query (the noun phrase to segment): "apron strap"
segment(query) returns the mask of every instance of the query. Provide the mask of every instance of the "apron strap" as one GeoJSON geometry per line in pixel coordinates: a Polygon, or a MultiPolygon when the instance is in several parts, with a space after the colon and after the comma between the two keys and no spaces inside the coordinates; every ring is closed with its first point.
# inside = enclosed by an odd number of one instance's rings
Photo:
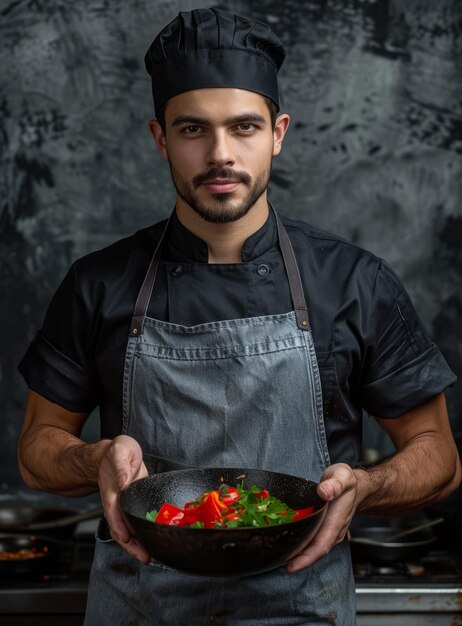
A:
{"type": "Polygon", "coordinates": [[[164,241],[167,230],[170,223],[171,216],[167,222],[157,246],[152,257],[142,285],[137,298],[131,323],[129,336],[137,337],[143,333],[144,322],[154,286],[164,241]]]}
{"type": "MultiPolygon", "coordinates": [[[[297,263],[291,242],[283,225],[272,206],[270,206],[276,221],[278,235],[278,239],[288,280],[298,328],[305,331],[310,330],[308,311],[297,263]]],[[[143,333],[144,322],[154,286],[164,241],[170,222],[169,218],[151,260],[142,285],[137,298],[131,323],[129,336],[136,337],[143,333]]]]}
{"type": "Polygon", "coordinates": [[[287,275],[298,328],[304,331],[310,330],[308,311],[297,262],[289,237],[286,230],[272,206],[273,212],[276,220],[279,242],[287,275]]]}

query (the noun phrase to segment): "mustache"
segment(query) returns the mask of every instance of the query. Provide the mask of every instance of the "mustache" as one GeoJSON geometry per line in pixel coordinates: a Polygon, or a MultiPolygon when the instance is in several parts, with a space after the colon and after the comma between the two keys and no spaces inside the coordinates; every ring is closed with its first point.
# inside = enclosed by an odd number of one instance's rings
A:
{"type": "Polygon", "coordinates": [[[250,175],[242,171],[235,171],[229,168],[222,167],[220,168],[216,167],[211,169],[206,172],[199,174],[192,179],[192,184],[196,187],[204,183],[209,182],[218,178],[225,179],[230,179],[241,182],[245,184],[251,184],[251,179],[250,175]]]}

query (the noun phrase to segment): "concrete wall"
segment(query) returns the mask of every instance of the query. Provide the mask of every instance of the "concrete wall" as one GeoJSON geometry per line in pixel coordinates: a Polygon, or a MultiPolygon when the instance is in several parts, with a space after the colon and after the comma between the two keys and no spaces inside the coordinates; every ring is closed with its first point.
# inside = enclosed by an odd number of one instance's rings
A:
{"type": "MultiPolygon", "coordinates": [[[[429,333],[436,340],[455,372],[462,375],[462,295],[462,4],[456,0],[249,0],[228,0],[214,6],[263,19],[273,25],[290,50],[281,74],[282,108],[293,116],[283,153],[275,160],[271,196],[281,213],[308,221],[346,237],[384,257],[401,276],[429,333]]],[[[41,323],[50,297],[74,259],[166,216],[174,204],[168,168],[155,151],[146,126],[152,112],[149,78],[143,66],[143,56],[155,33],[181,10],[197,7],[191,2],[158,0],[0,0],[0,186],[0,256],[1,384],[0,494],[14,491],[21,483],[15,467],[15,447],[27,390],[15,367],[41,323]]],[[[462,386],[461,382],[447,394],[455,430],[462,430],[462,386]]],[[[366,428],[368,443],[386,452],[389,444],[371,425],[366,428]]]]}

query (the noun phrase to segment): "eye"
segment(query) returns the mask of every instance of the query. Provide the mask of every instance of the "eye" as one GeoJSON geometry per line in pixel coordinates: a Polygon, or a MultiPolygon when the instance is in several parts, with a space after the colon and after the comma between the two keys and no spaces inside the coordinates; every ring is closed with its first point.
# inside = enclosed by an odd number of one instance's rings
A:
{"type": "Polygon", "coordinates": [[[202,127],[198,125],[190,125],[188,126],[183,128],[182,131],[185,134],[195,134],[199,133],[202,129],[202,127]]]}
{"type": "Polygon", "coordinates": [[[244,132],[248,132],[252,131],[256,129],[256,127],[255,125],[251,123],[244,122],[240,124],[237,127],[238,130],[244,132]]]}

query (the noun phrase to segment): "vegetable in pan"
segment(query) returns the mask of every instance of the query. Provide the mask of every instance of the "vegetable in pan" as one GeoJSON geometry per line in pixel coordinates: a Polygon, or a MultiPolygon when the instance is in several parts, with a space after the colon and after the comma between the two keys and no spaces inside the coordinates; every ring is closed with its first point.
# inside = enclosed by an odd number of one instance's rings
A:
{"type": "Polygon", "coordinates": [[[48,547],[45,546],[42,550],[35,547],[28,548],[24,548],[13,551],[0,551],[0,560],[14,560],[31,559],[44,557],[48,555],[48,547]]]}
{"type": "Polygon", "coordinates": [[[244,527],[259,527],[272,526],[307,517],[314,512],[314,505],[303,509],[292,509],[275,497],[270,495],[267,490],[255,486],[245,490],[242,484],[237,487],[222,484],[219,489],[204,493],[199,499],[185,503],[184,508],[180,508],[165,502],[158,511],[154,510],[146,514],[148,520],[162,524],[198,528],[213,528],[218,529],[244,527]]]}

